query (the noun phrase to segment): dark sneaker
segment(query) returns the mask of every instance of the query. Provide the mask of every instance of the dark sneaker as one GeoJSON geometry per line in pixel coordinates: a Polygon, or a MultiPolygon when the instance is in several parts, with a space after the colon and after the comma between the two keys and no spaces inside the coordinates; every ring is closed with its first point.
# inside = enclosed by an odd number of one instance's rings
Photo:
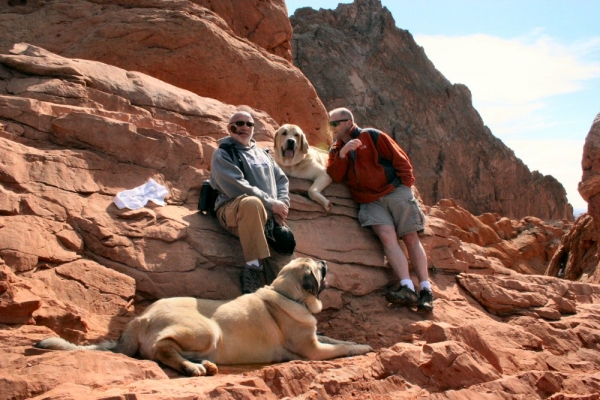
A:
{"type": "Polygon", "coordinates": [[[241,279],[241,286],[243,294],[253,293],[257,291],[262,286],[261,277],[261,272],[259,269],[247,267],[244,267],[240,277],[241,279]]]}
{"type": "Polygon", "coordinates": [[[417,293],[406,286],[402,286],[396,291],[390,290],[386,293],[385,297],[387,301],[394,304],[403,305],[412,305],[417,303],[419,299],[417,293]]]}
{"type": "Polygon", "coordinates": [[[418,304],[418,311],[423,312],[431,312],[433,309],[433,294],[431,290],[424,289],[420,291],[420,294],[418,304]]]}

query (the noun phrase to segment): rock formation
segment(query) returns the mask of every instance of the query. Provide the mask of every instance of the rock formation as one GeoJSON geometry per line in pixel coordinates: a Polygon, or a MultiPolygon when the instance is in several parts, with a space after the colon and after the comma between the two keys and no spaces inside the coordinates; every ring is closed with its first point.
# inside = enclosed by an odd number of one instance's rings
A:
{"type": "Polygon", "coordinates": [[[295,63],[302,71],[292,65],[290,49],[291,28],[284,1],[227,0],[223,1],[200,0],[175,2],[127,0],[67,0],[62,2],[8,1],[0,10],[0,52],[6,53],[15,43],[27,42],[66,57],[94,60],[149,75],[200,95],[235,105],[243,104],[265,111],[277,124],[294,123],[303,127],[313,145],[327,147],[331,140],[326,125],[326,109],[321,100],[330,108],[341,105],[354,108],[359,123],[387,130],[408,152],[415,165],[418,182],[424,202],[431,205],[444,198],[454,198],[472,213],[496,212],[504,216],[518,218],[533,216],[544,219],[573,219],[563,187],[553,178],[531,171],[486,128],[472,105],[468,89],[461,85],[452,85],[437,71],[408,33],[395,27],[392,17],[377,0],[361,0],[333,11],[299,11],[293,19],[295,26],[295,63]],[[533,192],[538,193],[535,201],[528,196],[533,192]],[[351,59],[352,63],[337,61],[351,59]]]}
{"type": "MultiPolygon", "coordinates": [[[[328,260],[330,288],[321,295],[326,309],[318,316],[320,330],[333,337],[371,344],[376,351],[364,356],[320,362],[294,362],[265,366],[221,366],[221,376],[181,380],[178,373],[149,361],[92,351],[58,352],[35,350],[32,343],[56,334],[80,344],[117,338],[125,323],[157,297],[184,295],[221,299],[239,296],[238,267],[242,262],[239,241],[222,231],[213,218],[197,215],[198,186],[206,176],[217,139],[225,135],[224,124],[235,107],[178,88],[141,73],[91,61],[65,58],[28,44],[18,44],[10,54],[0,55],[0,360],[0,394],[9,399],[109,398],[150,397],[158,399],[198,398],[410,398],[419,397],[469,399],[484,395],[491,399],[504,399],[507,392],[518,398],[574,398],[596,392],[600,386],[598,345],[600,286],[528,274],[539,273],[555,251],[558,240],[572,225],[562,222],[549,224],[531,216],[517,221],[492,213],[474,216],[452,199],[431,206],[421,205],[429,218],[422,239],[427,251],[436,301],[434,314],[420,315],[409,309],[387,305],[382,294],[394,278],[371,231],[359,229],[357,209],[344,186],[333,184],[324,191],[334,205],[330,214],[307,198],[308,181],[292,179],[290,224],[297,237],[297,255],[328,260]],[[118,192],[145,183],[150,177],[169,188],[166,207],[150,204],[138,210],[119,209],[111,202],[118,192]]],[[[276,124],[267,113],[254,109],[259,143],[270,146],[276,124]]]]}
{"type": "Polygon", "coordinates": [[[274,0],[266,2],[251,0],[193,0],[193,3],[206,8],[218,14],[234,32],[238,36],[249,40],[271,53],[284,58],[288,61],[292,60],[291,46],[292,30],[288,15],[287,8],[283,0],[274,0]]]}
{"type": "Polygon", "coordinates": [[[578,189],[582,197],[588,204],[588,212],[596,221],[600,221],[600,129],[600,114],[598,114],[595,119],[587,136],[585,141],[582,165],[583,174],[578,189]]]}
{"type": "Polygon", "coordinates": [[[249,0],[234,1],[220,1],[200,0],[196,1],[86,0],[66,0],[58,2],[26,1],[9,1],[0,8],[0,53],[6,53],[15,43],[26,42],[67,57],[95,60],[133,71],[139,71],[194,93],[235,105],[243,104],[266,111],[278,124],[291,123],[301,125],[313,144],[327,147],[331,140],[328,132],[326,111],[311,84],[301,72],[289,62],[289,42],[291,31],[284,0],[266,2],[249,0]]]}
{"type": "MultiPolygon", "coordinates": [[[[160,30],[199,28],[207,47],[214,38],[229,38],[220,49],[242,63],[253,59],[256,76],[280,79],[283,59],[260,48],[242,37],[264,46],[277,29],[274,22],[252,30],[228,16],[230,2],[138,2],[134,0],[44,2],[11,0],[0,5],[1,46],[20,36],[60,46],[60,54],[24,42],[0,51],[0,399],[176,399],[197,398],[410,399],[424,397],[435,399],[593,399],[600,390],[600,310],[600,286],[589,282],[574,282],[540,274],[555,254],[561,237],[576,226],[567,221],[547,222],[532,216],[515,219],[493,212],[474,215],[459,200],[445,199],[420,205],[428,218],[423,238],[436,300],[434,313],[426,315],[385,303],[383,293],[395,279],[372,232],[359,228],[356,205],[343,185],[332,184],[323,192],[334,204],[329,214],[306,196],[310,182],[292,178],[289,223],[297,238],[297,255],[327,260],[329,288],[320,295],[326,309],[318,315],[319,329],[331,337],[371,344],[375,351],[364,356],[317,362],[299,361],[270,365],[220,366],[220,376],[184,379],[173,370],[155,363],[110,353],[43,351],[31,347],[37,340],[57,335],[81,344],[117,338],[126,323],[157,298],[182,295],[225,300],[240,295],[239,266],[243,263],[239,241],[222,230],[211,216],[200,216],[196,210],[200,185],[209,174],[210,160],[218,139],[226,135],[225,122],[241,102],[203,96],[139,71],[143,68],[123,69],[116,60],[137,49],[140,55],[163,54],[165,71],[177,53],[164,49],[184,44],[168,39],[159,47],[160,30]],[[118,209],[112,201],[117,193],[143,184],[152,178],[169,189],[165,207],[151,203],[137,210],[118,209]],[[86,48],[116,59],[112,65],[64,54],[86,48]]],[[[297,87],[311,88],[295,67],[287,66],[298,79],[285,78],[275,112],[255,105],[272,99],[254,99],[249,91],[244,102],[257,121],[256,138],[262,147],[269,147],[280,121],[274,114],[299,107],[297,87]]],[[[237,64],[220,63],[222,75],[245,77],[237,64]]],[[[282,1],[257,2],[257,9],[281,9],[282,1]]],[[[186,53],[205,59],[211,46],[186,53]]],[[[325,114],[322,105],[312,118],[317,121],[325,114]]],[[[196,35],[182,35],[195,44],[196,35]]],[[[285,51],[282,44],[269,51],[285,51]]]]}
{"type": "Polygon", "coordinates": [[[567,201],[565,189],[553,177],[530,171],[514,153],[492,134],[472,105],[471,93],[466,86],[449,82],[428,59],[423,48],[417,45],[409,32],[396,27],[392,16],[379,0],[358,0],[350,4],[339,4],[336,10],[298,9],[291,19],[294,31],[293,44],[294,63],[311,80],[326,108],[347,107],[351,109],[359,126],[372,126],[390,133],[408,153],[414,166],[419,189],[425,204],[434,204],[442,198],[454,198],[463,207],[475,214],[495,212],[507,217],[520,218],[531,215],[543,219],[573,219],[573,210],[567,201]]]}
{"type": "Polygon", "coordinates": [[[546,271],[546,275],[562,277],[566,279],[587,282],[600,283],[600,265],[599,230],[598,221],[600,221],[600,113],[595,119],[585,141],[582,164],[583,174],[578,188],[581,195],[588,204],[588,212],[579,216],[567,234],[563,236],[561,242],[546,271]]]}

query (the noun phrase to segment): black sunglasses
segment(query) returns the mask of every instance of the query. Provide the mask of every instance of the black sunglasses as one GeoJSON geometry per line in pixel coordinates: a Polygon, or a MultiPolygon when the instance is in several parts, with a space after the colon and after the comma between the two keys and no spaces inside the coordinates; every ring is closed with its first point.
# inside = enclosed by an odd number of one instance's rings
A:
{"type": "Polygon", "coordinates": [[[348,119],[340,119],[342,120],[330,121],[329,124],[331,127],[336,127],[342,122],[350,120],[348,119]]]}
{"type": "Polygon", "coordinates": [[[244,125],[249,126],[247,127],[252,127],[256,124],[254,122],[244,121],[234,121],[236,122],[231,122],[231,124],[235,124],[236,126],[241,127],[244,125]]]}

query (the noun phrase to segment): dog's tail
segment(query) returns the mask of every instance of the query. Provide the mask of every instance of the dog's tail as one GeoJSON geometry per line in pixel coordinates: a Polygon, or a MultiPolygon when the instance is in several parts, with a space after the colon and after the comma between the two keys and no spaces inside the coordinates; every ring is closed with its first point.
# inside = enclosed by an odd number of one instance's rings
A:
{"type": "Polygon", "coordinates": [[[76,350],[82,350],[80,349],[90,350],[111,351],[117,346],[117,342],[111,341],[106,341],[98,344],[90,345],[82,346],[84,345],[77,345],[66,340],[58,337],[50,337],[42,340],[34,344],[34,347],[42,349],[63,350],[71,351],[76,350]]]}
{"type": "Polygon", "coordinates": [[[128,323],[124,330],[121,334],[119,339],[115,346],[111,351],[117,353],[121,353],[126,355],[132,357],[137,353],[139,345],[139,335],[141,328],[142,323],[140,319],[136,318],[128,323]]]}
{"type": "Polygon", "coordinates": [[[138,349],[138,341],[139,321],[135,319],[128,324],[117,342],[113,341],[105,341],[97,344],[87,345],[77,345],[59,337],[53,337],[44,339],[34,344],[34,347],[42,349],[63,350],[69,351],[78,350],[87,350],[110,351],[116,353],[121,353],[133,357],[136,353],[138,349]]]}

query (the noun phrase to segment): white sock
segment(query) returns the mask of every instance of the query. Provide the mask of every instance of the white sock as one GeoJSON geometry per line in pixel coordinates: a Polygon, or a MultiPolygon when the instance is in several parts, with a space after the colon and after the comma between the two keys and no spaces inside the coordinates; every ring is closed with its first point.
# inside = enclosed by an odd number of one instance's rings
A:
{"type": "Polygon", "coordinates": [[[422,281],[424,282],[420,282],[420,289],[423,290],[425,289],[431,291],[431,286],[429,281],[422,281]]]}
{"type": "Polygon", "coordinates": [[[414,291],[415,289],[414,284],[411,279],[402,279],[400,282],[401,286],[405,286],[409,288],[414,291]]]}
{"type": "Polygon", "coordinates": [[[246,265],[249,267],[256,269],[260,269],[260,264],[258,259],[257,259],[250,261],[246,262],[246,265]]]}

